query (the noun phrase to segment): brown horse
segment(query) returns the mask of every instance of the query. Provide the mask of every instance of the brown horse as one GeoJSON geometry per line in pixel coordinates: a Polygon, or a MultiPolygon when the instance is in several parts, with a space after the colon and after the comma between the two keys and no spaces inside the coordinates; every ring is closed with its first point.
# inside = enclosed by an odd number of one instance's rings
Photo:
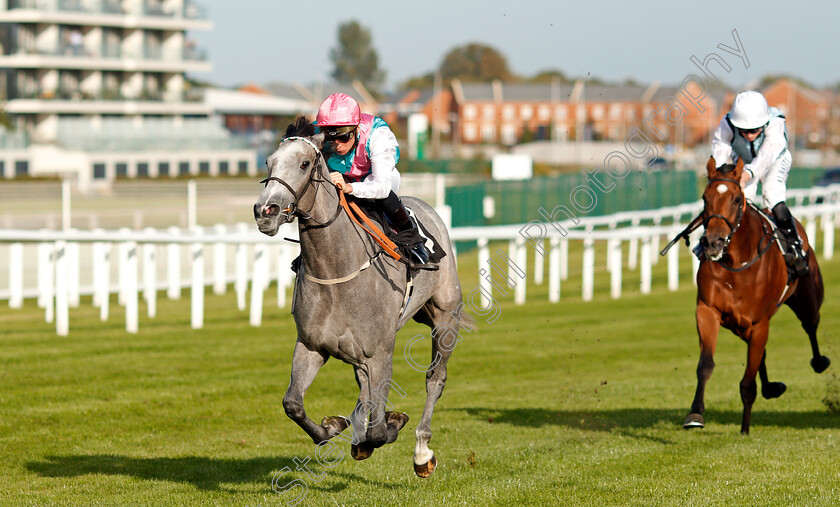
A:
{"type": "Polygon", "coordinates": [[[768,337],[769,322],[783,302],[793,310],[809,337],[813,354],[810,366],[819,374],[831,364],[828,358],[820,355],[816,334],[820,318],[819,310],[823,300],[824,288],[816,258],[801,225],[796,222],[808,259],[809,273],[802,278],[790,279],[782,252],[777,244],[773,230],[757,210],[747,203],[739,182],[743,168],[743,162],[718,168],[713,158],[706,164],[709,180],[703,195],[704,207],[702,218],[705,232],[701,240],[704,256],[697,275],[698,290],[696,316],[701,352],[697,370],[698,385],[690,411],[683,428],[704,427],[704,389],[714,367],[713,357],[721,324],[748,344],[747,365],[739,387],[744,408],[740,433],[748,435],[752,408],[757,393],[756,372],[760,376],[763,396],[768,399],[780,396],[787,388],[782,382],[768,382],[765,364],[765,347],[768,337]]]}

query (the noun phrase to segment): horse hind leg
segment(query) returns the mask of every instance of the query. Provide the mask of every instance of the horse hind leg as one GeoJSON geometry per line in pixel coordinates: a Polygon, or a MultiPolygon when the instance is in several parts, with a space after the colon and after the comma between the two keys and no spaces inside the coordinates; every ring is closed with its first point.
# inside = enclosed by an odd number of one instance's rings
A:
{"type": "Polygon", "coordinates": [[[809,256],[811,262],[809,275],[805,278],[799,280],[795,293],[785,302],[793,311],[801,323],[802,327],[808,335],[812,351],[811,367],[817,373],[821,373],[829,367],[831,359],[820,354],[817,336],[817,331],[820,321],[820,309],[823,298],[823,287],[821,274],[814,258],[812,250],[809,256]]]}
{"type": "Polygon", "coordinates": [[[304,394],[313,381],[318,371],[325,363],[329,357],[321,352],[308,349],[299,337],[295,346],[292,363],[291,380],[289,387],[283,399],[283,406],[287,416],[297,423],[313,440],[317,444],[328,440],[344,430],[347,423],[339,421],[338,418],[325,418],[321,425],[316,424],[307,416],[304,406],[304,394]]]}
{"type": "Polygon", "coordinates": [[[769,382],[765,364],[766,356],[766,349],[760,363],[758,373],[762,385],[761,390],[762,396],[766,399],[771,399],[779,397],[786,391],[786,385],[781,382],[769,382]]]}
{"type": "Polygon", "coordinates": [[[432,328],[432,349],[431,353],[432,361],[426,369],[426,386],[427,396],[421,419],[415,431],[416,443],[414,454],[414,471],[420,478],[427,478],[433,473],[437,465],[437,460],[434,453],[428,446],[432,436],[431,427],[431,421],[436,403],[442,394],[447,380],[447,363],[455,347],[460,340],[459,330],[463,324],[465,329],[471,330],[468,323],[461,320],[458,315],[453,312],[448,312],[433,306],[427,306],[428,318],[437,324],[432,328]]]}

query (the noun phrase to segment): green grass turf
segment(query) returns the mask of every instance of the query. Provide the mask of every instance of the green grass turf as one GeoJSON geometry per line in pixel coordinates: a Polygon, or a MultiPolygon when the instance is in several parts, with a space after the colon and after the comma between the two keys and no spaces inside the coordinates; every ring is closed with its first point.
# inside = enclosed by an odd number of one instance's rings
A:
{"type": "MultiPolygon", "coordinates": [[[[393,378],[408,394],[403,398],[392,392],[391,402],[412,417],[396,443],[377,450],[368,461],[355,462],[342,442],[343,457],[332,469],[316,464],[315,445],[284,413],[281,403],[288,381],[295,330],[288,309],[277,309],[270,289],[262,328],[250,328],[247,313],[236,311],[234,295],[206,295],[207,314],[204,330],[190,330],[188,290],[183,301],[158,300],[158,318],[141,318],[139,334],[126,335],[120,310],[114,305],[110,322],[102,323],[88,299],[70,313],[71,335],[60,339],[31,300],[22,310],[0,309],[0,505],[285,505],[300,489],[278,494],[271,487],[272,477],[286,466],[294,471],[279,478],[282,486],[296,479],[308,487],[302,505],[837,505],[840,500],[840,416],[830,413],[821,401],[837,378],[840,295],[840,259],[822,263],[827,289],[820,335],[821,347],[836,363],[821,376],[810,371],[808,339],[787,307],[772,321],[767,363],[771,379],[787,382],[788,390],[780,399],[756,401],[750,437],[739,436],[741,405],[738,389],[747,347],[729,332],[722,332],[716,357],[717,367],[707,389],[706,429],[687,431],[680,428],[693,396],[698,352],[687,249],[682,248],[680,291],[667,292],[665,260],[654,267],[653,294],[638,294],[638,271],[625,271],[625,297],[611,301],[602,248],[597,254],[595,300],[580,301],[580,250],[572,246],[569,281],[563,282],[561,303],[547,303],[547,285],[528,284],[528,304],[515,307],[510,296],[500,301],[501,317],[464,336],[451,357],[447,387],[434,415],[432,443],[440,464],[431,479],[417,479],[412,470],[413,435],[425,398],[424,376],[409,367],[401,353],[408,339],[428,329],[412,323],[398,334],[393,378]],[[305,459],[314,476],[293,470],[305,459]]],[[[351,366],[331,359],[307,392],[307,411],[313,419],[351,412],[357,393],[351,366]]],[[[475,252],[460,257],[465,293],[477,284],[475,252]]]]}

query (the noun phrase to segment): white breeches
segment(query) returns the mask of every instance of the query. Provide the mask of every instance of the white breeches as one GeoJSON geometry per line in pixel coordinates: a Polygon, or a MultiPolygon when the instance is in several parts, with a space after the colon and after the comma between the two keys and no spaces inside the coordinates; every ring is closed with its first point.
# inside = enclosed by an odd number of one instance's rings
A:
{"type": "Polygon", "coordinates": [[[392,189],[395,194],[399,195],[399,189],[401,181],[401,177],[399,172],[395,167],[391,172],[391,183],[392,189]]]}
{"type": "MultiPolygon", "coordinates": [[[[785,201],[786,187],[786,183],[792,163],[792,157],[789,150],[785,150],[784,154],[775,160],[775,161],[760,180],[762,185],[762,189],[763,203],[766,208],[771,210],[777,203],[785,201]]],[[[753,177],[746,185],[744,191],[746,198],[755,202],[759,178],[753,177]]]]}

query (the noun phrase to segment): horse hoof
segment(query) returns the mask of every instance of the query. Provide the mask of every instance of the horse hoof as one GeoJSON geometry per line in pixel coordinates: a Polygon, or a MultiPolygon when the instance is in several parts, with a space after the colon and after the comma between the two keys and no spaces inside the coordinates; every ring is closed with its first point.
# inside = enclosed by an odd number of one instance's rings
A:
{"type": "Polygon", "coordinates": [[[683,429],[703,428],[705,425],[703,416],[700,414],[693,413],[689,414],[683,425],[683,429]]]}
{"type": "Polygon", "coordinates": [[[395,412],[388,411],[386,414],[386,425],[395,427],[397,431],[401,430],[409,420],[408,414],[401,412],[395,412]]]}
{"type": "Polygon", "coordinates": [[[369,458],[373,453],[375,449],[371,443],[365,442],[360,443],[351,445],[351,456],[356,460],[363,460],[369,458]]]}
{"type": "Polygon", "coordinates": [[[762,385],[762,396],[766,399],[771,399],[776,398],[782,395],[786,390],[786,385],[781,382],[769,382],[769,383],[762,385]]]}
{"type": "Polygon", "coordinates": [[[427,463],[420,465],[414,463],[414,470],[418,477],[423,478],[427,478],[432,475],[432,474],[436,468],[437,462],[436,458],[433,454],[432,457],[427,463]]]}
{"type": "Polygon", "coordinates": [[[813,369],[816,373],[821,373],[829,367],[830,363],[830,359],[825,356],[821,356],[818,358],[812,358],[810,362],[813,369]]]}
{"type": "Polygon", "coordinates": [[[325,428],[330,436],[333,437],[344,431],[351,424],[348,418],[341,416],[330,416],[322,418],[321,426],[325,428]]]}

